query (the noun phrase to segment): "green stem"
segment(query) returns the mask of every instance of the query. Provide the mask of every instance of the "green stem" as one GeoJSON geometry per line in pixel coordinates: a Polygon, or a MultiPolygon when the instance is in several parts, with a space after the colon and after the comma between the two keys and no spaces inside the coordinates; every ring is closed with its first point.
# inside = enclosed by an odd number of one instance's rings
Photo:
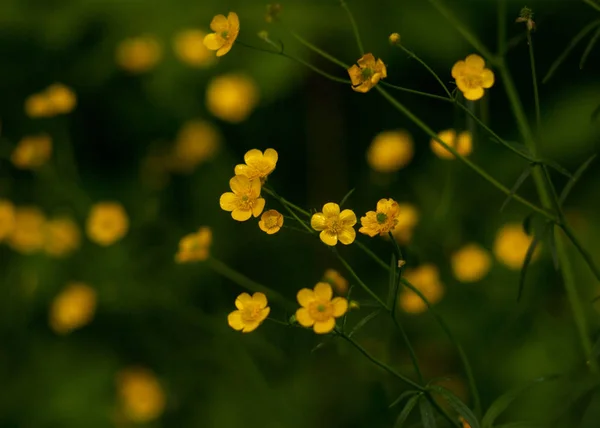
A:
{"type": "Polygon", "coordinates": [[[339,253],[334,247],[333,249],[335,254],[340,261],[351,275],[364,290],[383,308],[387,311],[389,311],[389,309],[385,303],[364,283],[352,268],[349,264],[339,253]]]}
{"type": "Polygon", "coordinates": [[[311,50],[333,63],[343,68],[348,69],[349,67],[348,65],[314,45],[302,37],[297,33],[289,29],[290,34],[306,47],[311,50]]]}
{"type": "Polygon", "coordinates": [[[406,53],[422,65],[437,81],[447,94],[448,98],[452,99],[452,94],[444,83],[434,70],[432,69],[422,60],[413,52],[402,45],[396,45],[406,53]]]}
{"type": "Polygon", "coordinates": [[[533,87],[535,108],[537,132],[538,138],[541,134],[542,127],[541,122],[541,115],[539,94],[537,78],[533,45],[531,36],[531,32],[527,29],[527,38],[530,62],[532,77],[532,81],[533,87]]]}
{"type": "Polygon", "coordinates": [[[380,81],[379,84],[389,88],[409,93],[443,101],[448,102],[454,102],[454,100],[446,97],[415,90],[391,84],[386,82],[380,81]]]}
{"type": "Polygon", "coordinates": [[[293,209],[305,216],[307,217],[311,217],[311,213],[298,206],[288,201],[284,198],[279,195],[273,190],[272,189],[265,186],[261,189],[278,200],[281,204],[293,209]]]}
{"type": "Polygon", "coordinates": [[[340,0],[340,4],[347,14],[352,27],[352,28],[360,55],[364,55],[364,49],[358,29],[352,13],[344,0],[340,0]]]}
{"type": "Polygon", "coordinates": [[[296,310],[298,305],[277,292],[268,287],[254,281],[233,269],[223,262],[211,256],[207,261],[208,264],[214,271],[227,278],[238,285],[252,292],[260,292],[268,296],[269,299],[276,302],[289,310],[296,310]]]}
{"type": "Polygon", "coordinates": [[[598,280],[600,280],[600,271],[594,261],[591,255],[581,244],[577,238],[573,230],[569,224],[565,223],[559,225],[568,237],[578,250],[587,263],[590,268],[598,280]]]}

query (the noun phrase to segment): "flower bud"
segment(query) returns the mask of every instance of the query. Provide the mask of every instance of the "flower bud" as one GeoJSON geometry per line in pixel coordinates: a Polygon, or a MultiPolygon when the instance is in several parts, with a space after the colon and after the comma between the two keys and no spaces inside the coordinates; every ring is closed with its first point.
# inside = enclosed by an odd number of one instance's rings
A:
{"type": "Polygon", "coordinates": [[[393,45],[399,45],[401,40],[399,33],[391,33],[388,39],[390,44],[393,45]]]}

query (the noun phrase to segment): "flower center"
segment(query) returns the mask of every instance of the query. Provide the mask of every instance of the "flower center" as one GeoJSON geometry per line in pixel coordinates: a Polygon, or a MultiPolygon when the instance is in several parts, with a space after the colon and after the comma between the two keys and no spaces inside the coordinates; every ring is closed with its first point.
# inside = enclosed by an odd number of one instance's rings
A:
{"type": "Polygon", "coordinates": [[[274,216],[270,216],[265,219],[265,224],[268,229],[273,228],[277,226],[277,218],[274,216]]]}
{"type": "Polygon", "coordinates": [[[482,87],[482,80],[480,76],[472,74],[467,74],[469,75],[464,76],[464,79],[466,86],[472,89],[482,87]]]}
{"type": "Polygon", "coordinates": [[[244,209],[251,209],[251,208],[253,204],[253,200],[246,194],[245,194],[241,196],[239,200],[239,208],[244,209]]]}
{"type": "Polygon", "coordinates": [[[330,301],[317,301],[311,303],[308,309],[309,310],[309,314],[311,318],[318,322],[326,321],[333,316],[333,308],[330,301]]]}
{"type": "Polygon", "coordinates": [[[253,304],[246,306],[241,312],[241,316],[243,321],[246,322],[251,322],[256,321],[259,317],[261,310],[259,306],[257,305],[251,305],[253,304]]]}
{"type": "Polygon", "coordinates": [[[387,220],[388,216],[384,213],[377,213],[376,218],[378,223],[381,224],[382,224],[387,220]]]}
{"type": "Polygon", "coordinates": [[[342,226],[339,220],[339,218],[335,217],[337,218],[330,219],[328,220],[327,225],[327,230],[333,234],[337,234],[342,230],[342,226]]]}
{"type": "Polygon", "coordinates": [[[363,68],[361,72],[361,77],[362,75],[363,80],[368,80],[373,76],[374,72],[372,68],[368,67],[364,68],[363,68]]]}
{"type": "Polygon", "coordinates": [[[222,32],[221,33],[221,37],[222,37],[226,39],[228,38],[229,31],[224,31],[222,32]]]}

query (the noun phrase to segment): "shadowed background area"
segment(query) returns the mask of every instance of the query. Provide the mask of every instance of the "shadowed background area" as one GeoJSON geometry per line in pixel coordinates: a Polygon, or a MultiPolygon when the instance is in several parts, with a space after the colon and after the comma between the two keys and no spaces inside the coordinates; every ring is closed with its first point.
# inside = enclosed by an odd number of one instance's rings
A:
{"type": "MultiPolygon", "coordinates": [[[[540,420],[551,417],[566,426],[594,427],[600,408],[600,398],[588,373],[567,296],[545,241],[528,269],[522,300],[517,301],[520,267],[531,239],[520,226],[531,211],[513,200],[500,212],[505,196],[456,159],[444,159],[432,151],[430,138],[374,91],[364,94],[327,79],[295,61],[248,47],[271,48],[256,35],[264,29],[290,53],[337,77],[347,79],[349,73],[299,44],[286,27],[349,65],[360,57],[347,16],[337,1],[282,0],[282,24],[265,22],[266,4],[255,1],[165,1],[3,0],[0,4],[0,291],[0,424],[4,427],[302,427],[391,427],[402,407],[387,408],[406,388],[341,341],[267,321],[251,334],[237,333],[226,322],[243,287],[218,273],[222,263],[294,301],[298,290],[320,282],[326,269],[336,269],[352,286],[357,285],[332,252],[314,236],[285,227],[272,236],[260,230],[255,219],[238,223],[219,207],[219,199],[248,149],[276,149],[280,158],[267,183],[283,197],[308,210],[318,210],[355,189],[345,205],[361,217],[383,197],[401,202],[403,216],[397,232],[414,285],[425,288],[470,359],[484,409],[506,390],[544,375],[561,374],[557,380],[535,386],[511,406],[499,421],[540,420]],[[242,24],[238,41],[228,54],[218,59],[201,45],[213,16],[235,10],[242,24]],[[176,263],[179,239],[203,226],[212,228],[211,256],[221,262],[176,263]]],[[[453,89],[452,65],[475,51],[428,1],[349,0],[366,49],[387,64],[388,83],[443,96],[443,90],[423,66],[387,41],[393,31],[453,89]]],[[[578,62],[593,31],[575,48],[540,91],[542,122],[540,155],[573,172],[599,148],[600,119],[592,117],[600,103],[598,46],[581,71],[578,62]]],[[[500,145],[451,103],[390,90],[406,106],[436,132],[449,129],[472,132],[470,158],[510,189],[528,164],[500,145]]],[[[458,353],[429,312],[405,295],[399,317],[415,347],[425,378],[443,384],[468,404],[472,399],[458,353]]],[[[537,27],[533,37],[540,80],[573,37],[600,14],[584,2],[530,1],[537,27]]],[[[600,170],[593,163],[565,201],[565,212],[582,243],[600,264],[598,201],[600,170]]],[[[515,22],[523,3],[507,0],[509,49],[507,60],[529,118],[534,121],[533,88],[524,25],[515,22]]],[[[375,356],[410,377],[414,376],[407,349],[388,318],[381,316],[367,324],[354,338],[375,356]]],[[[505,140],[523,144],[498,73],[493,87],[468,107],[505,140]]],[[[453,0],[444,2],[494,53],[497,45],[497,3],[453,0]]],[[[572,245],[568,249],[593,342],[598,338],[600,285],[572,245]]],[[[366,284],[385,297],[389,275],[356,247],[337,246],[366,284]]],[[[388,264],[393,248],[386,239],[358,234],[357,240],[366,244],[388,264]]],[[[373,311],[368,296],[357,287],[352,291],[362,307],[348,314],[351,326],[373,311]]],[[[519,188],[519,195],[540,204],[531,177],[519,188]]],[[[293,313],[271,301],[271,317],[284,322],[293,313]]],[[[552,169],[552,178],[560,190],[569,179],[552,169]]],[[[333,279],[335,291],[344,295],[348,285],[333,279]]],[[[267,196],[267,209],[285,209],[267,196]]],[[[418,425],[418,411],[408,420],[418,425]]]]}

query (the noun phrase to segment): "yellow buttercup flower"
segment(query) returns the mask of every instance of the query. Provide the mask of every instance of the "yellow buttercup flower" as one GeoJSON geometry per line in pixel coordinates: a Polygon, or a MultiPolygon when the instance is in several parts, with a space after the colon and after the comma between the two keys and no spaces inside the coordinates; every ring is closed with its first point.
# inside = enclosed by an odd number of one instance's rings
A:
{"type": "Polygon", "coordinates": [[[259,222],[259,228],[268,234],[274,234],[278,232],[282,227],[284,222],[284,218],[282,214],[275,210],[268,210],[262,214],[261,218],[259,222]]]}
{"type": "Polygon", "coordinates": [[[473,54],[466,57],[466,59],[456,62],[451,71],[452,77],[455,78],[457,86],[467,100],[475,101],[483,97],[484,93],[484,88],[491,88],[494,83],[494,75],[492,71],[486,68],[484,59],[478,55],[473,54]]]}
{"type": "Polygon", "coordinates": [[[25,137],[21,139],[11,154],[11,161],[18,169],[36,169],[44,165],[49,159],[52,153],[52,141],[49,135],[43,134],[39,134],[41,135],[25,137]]]}
{"type": "Polygon", "coordinates": [[[149,422],[156,419],[162,415],[166,404],[166,399],[164,391],[154,373],[148,369],[140,367],[130,367],[120,372],[117,376],[117,390],[122,410],[126,418],[131,421],[139,423],[149,422]]]}
{"type": "Polygon", "coordinates": [[[248,76],[241,74],[226,74],[214,78],[209,82],[206,92],[206,105],[211,114],[220,119],[232,123],[239,123],[245,120],[250,114],[258,102],[259,96],[259,92],[255,82],[248,76]]]}
{"type": "MultiPolygon", "coordinates": [[[[452,129],[448,129],[438,133],[438,137],[448,145],[456,150],[461,156],[468,156],[472,151],[472,137],[469,131],[460,132],[457,137],[456,131],[452,129]]],[[[430,144],[432,151],[439,157],[445,159],[453,159],[456,157],[438,142],[431,138],[430,144]]]]}
{"type": "Polygon", "coordinates": [[[491,265],[491,257],[487,250],[486,250],[479,245],[474,243],[470,243],[461,248],[451,256],[451,264],[454,275],[460,282],[475,282],[481,280],[489,272],[491,265]]]}
{"type": "MultiPolygon", "coordinates": [[[[432,305],[440,301],[444,293],[444,288],[439,278],[439,272],[436,266],[429,264],[424,264],[419,267],[406,269],[403,274],[404,278],[420,291],[423,295],[432,305]]],[[[416,314],[421,313],[427,310],[427,306],[416,293],[409,289],[404,287],[399,296],[399,305],[405,312],[416,314]]]]}
{"type": "Polygon", "coordinates": [[[124,237],[128,230],[129,226],[129,220],[125,211],[122,205],[116,202],[100,202],[93,205],[88,215],[86,226],[86,231],[89,238],[94,242],[102,246],[109,246],[124,237]]]}
{"type": "Polygon", "coordinates": [[[49,117],[53,116],[55,114],[54,109],[52,103],[47,94],[43,93],[37,93],[29,96],[25,101],[24,107],[26,115],[32,118],[49,117]]]}
{"type": "Polygon", "coordinates": [[[79,248],[81,239],[81,233],[79,228],[75,222],[70,218],[66,217],[59,217],[48,221],[45,225],[45,235],[44,250],[48,255],[59,258],[67,256],[79,248]]]}
{"type": "Polygon", "coordinates": [[[207,259],[209,255],[209,248],[212,242],[212,232],[209,227],[203,226],[196,233],[188,234],[181,239],[179,243],[179,249],[174,259],[179,263],[182,263],[199,261],[203,261],[207,259]]]}
{"type": "Polygon", "coordinates": [[[405,245],[409,243],[412,238],[414,228],[419,220],[419,213],[414,205],[407,203],[398,203],[399,213],[396,219],[397,220],[396,225],[392,231],[392,234],[395,240],[401,245],[405,245]]]}
{"type": "Polygon", "coordinates": [[[326,282],[330,284],[336,292],[338,294],[346,294],[348,290],[349,285],[347,280],[336,270],[332,269],[327,269],[323,276],[322,282],[326,282]]]}
{"type": "Polygon", "coordinates": [[[44,230],[46,219],[43,213],[38,209],[34,207],[23,207],[15,209],[14,222],[14,226],[11,233],[7,236],[7,242],[10,247],[16,251],[25,254],[31,254],[41,250],[44,244],[45,237],[44,230]]]}
{"type": "Polygon", "coordinates": [[[298,323],[304,327],[313,327],[314,332],[318,334],[325,334],[331,332],[335,326],[335,319],[344,315],[348,309],[348,301],[342,297],[337,297],[333,298],[333,293],[331,285],[325,282],[318,282],[313,290],[305,288],[300,290],[297,294],[297,298],[298,302],[302,307],[297,310],[295,315],[298,323]]]}
{"type": "Polygon", "coordinates": [[[210,25],[211,30],[215,32],[205,36],[203,43],[210,50],[217,51],[216,56],[222,56],[228,53],[231,49],[239,33],[240,27],[239,16],[233,12],[229,12],[228,16],[220,15],[216,15],[213,19],[210,25]]]}
{"type": "Polygon", "coordinates": [[[391,33],[389,37],[388,38],[389,43],[392,45],[399,45],[401,40],[401,37],[399,33],[391,33]]]}
{"type": "Polygon", "coordinates": [[[392,231],[395,228],[399,214],[399,206],[397,202],[392,199],[382,199],[378,201],[376,211],[368,211],[365,216],[360,218],[362,227],[358,231],[371,237],[378,235],[385,235],[392,231]]]}
{"type": "Polygon", "coordinates": [[[459,416],[459,420],[462,424],[462,428],[471,428],[471,425],[461,416],[459,416]]]}
{"type": "MultiPolygon", "coordinates": [[[[493,247],[493,253],[498,260],[509,268],[515,270],[520,270],[523,265],[527,251],[534,238],[527,235],[520,223],[510,223],[503,226],[497,233],[493,247]]],[[[532,261],[536,260],[540,250],[540,245],[539,243],[533,255],[532,261]]]]}
{"type": "Polygon", "coordinates": [[[278,159],[278,154],[276,150],[269,148],[264,151],[264,153],[257,149],[253,149],[247,152],[244,157],[245,164],[240,164],[236,165],[234,171],[236,175],[242,175],[247,177],[251,180],[258,179],[263,183],[265,182],[268,176],[272,173],[276,166],[278,159]]]}
{"type": "Polygon", "coordinates": [[[15,210],[14,206],[10,201],[6,200],[0,199],[0,242],[10,235],[14,229],[15,225],[15,210]]]}
{"type": "Polygon", "coordinates": [[[88,285],[83,283],[76,282],[68,285],[55,297],[51,305],[49,316],[49,322],[52,329],[59,334],[67,334],[88,324],[92,319],[94,315],[96,306],[96,291],[88,285]]]}
{"type": "Polygon", "coordinates": [[[201,163],[210,159],[214,156],[220,146],[221,137],[217,129],[211,123],[201,120],[192,120],[184,124],[178,133],[174,149],[169,161],[169,168],[176,171],[190,173],[201,163]]]}
{"type": "Polygon", "coordinates": [[[220,201],[220,205],[223,210],[231,212],[232,218],[238,221],[247,221],[251,216],[258,217],[262,212],[265,205],[265,199],[260,197],[261,189],[261,184],[259,180],[251,180],[244,176],[234,176],[229,182],[232,192],[227,192],[221,195],[220,201]]]}
{"type": "Polygon", "coordinates": [[[48,87],[45,92],[47,97],[50,102],[54,114],[65,114],[71,112],[75,107],[77,103],[77,99],[76,95],[72,89],[61,83],[55,83],[48,87]]]}
{"type": "Polygon", "coordinates": [[[376,171],[384,173],[388,173],[395,172],[407,165],[412,160],[414,152],[413,145],[413,141],[409,133],[403,130],[385,131],[378,134],[373,140],[367,151],[367,160],[370,167],[376,171]]]}
{"type": "Polygon", "coordinates": [[[243,293],[238,296],[235,302],[236,310],[232,312],[228,315],[228,325],[234,329],[246,333],[253,331],[266,319],[270,312],[265,294],[256,291],[251,297],[248,293],[243,293]]]}
{"type": "Polygon", "coordinates": [[[381,59],[375,60],[375,57],[370,53],[364,55],[353,65],[347,70],[352,83],[352,89],[357,92],[366,93],[382,79],[387,77],[387,70],[385,65],[381,59]]]}
{"type": "Polygon", "coordinates": [[[355,241],[356,232],[353,226],[358,222],[355,214],[352,210],[346,209],[340,212],[340,208],[338,204],[334,203],[326,203],[323,207],[323,211],[313,215],[311,219],[311,227],[315,230],[320,232],[320,238],[323,243],[330,246],[335,246],[339,242],[345,245],[348,245],[355,241]]]}
{"type": "Polygon", "coordinates": [[[176,56],[183,62],[193,67],[200,68],[205,68],[215,63],[215,58],[211,51],[204,45],[203,41],[206,35],[204,31],[197,29],[187,29],[179,32],[174,38],[173,45],[176,56]]]}
{"type": "Polygon", "coordinates": [[[151,70],[160,61],[162,54],[162,49],[160,44],[157,39],[152,36],[147,35],[125,39],[120,42],[116,50],[116,61],[118,66],[131,73],[142,73],[151,70]]]}

